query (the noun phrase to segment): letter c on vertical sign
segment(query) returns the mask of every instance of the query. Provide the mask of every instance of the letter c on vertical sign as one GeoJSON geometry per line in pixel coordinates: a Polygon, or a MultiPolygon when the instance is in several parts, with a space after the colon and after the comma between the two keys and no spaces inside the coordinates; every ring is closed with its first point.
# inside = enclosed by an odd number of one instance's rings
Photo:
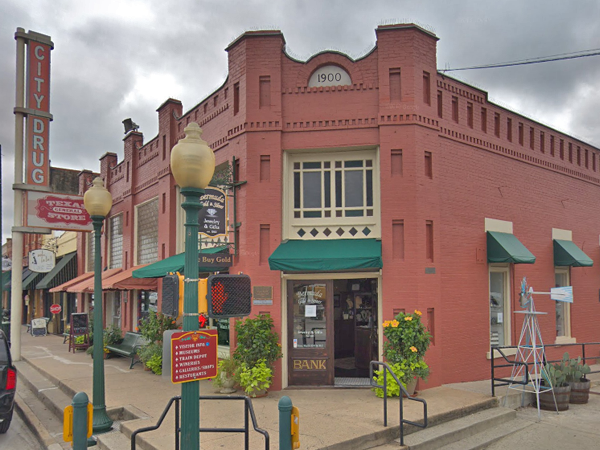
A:
{"type": "Polygon", "coordinates": [[[40,60],[44,60],[45,56],[43,54],[44,49],[43,46],[37,44],[34,50],[35,57],[40,60]],[[39,53],[42,52],[41,54],[39,53]]]}

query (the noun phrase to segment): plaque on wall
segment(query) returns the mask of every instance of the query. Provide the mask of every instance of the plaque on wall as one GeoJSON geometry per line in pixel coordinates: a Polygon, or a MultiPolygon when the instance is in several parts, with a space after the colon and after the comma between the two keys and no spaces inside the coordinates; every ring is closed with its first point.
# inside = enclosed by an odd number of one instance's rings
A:
{"type": "Polygon", "coordinates": [[[253,305],[272,305],[273,303],[272,286],[253,286],[253,305]]]}

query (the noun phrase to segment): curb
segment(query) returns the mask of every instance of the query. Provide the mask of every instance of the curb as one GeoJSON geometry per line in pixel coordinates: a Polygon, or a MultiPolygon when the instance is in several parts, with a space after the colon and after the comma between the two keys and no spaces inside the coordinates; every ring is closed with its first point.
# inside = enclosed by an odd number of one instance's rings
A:
{"type": "Polygon", "coordinates": [[[61,445],[51,436],[32,410],[27,405],[18,392],[17,391],[15,398],[15,409],[18,415],[23,421],[38,440],[47,450],[62,450],[61,445]]]}

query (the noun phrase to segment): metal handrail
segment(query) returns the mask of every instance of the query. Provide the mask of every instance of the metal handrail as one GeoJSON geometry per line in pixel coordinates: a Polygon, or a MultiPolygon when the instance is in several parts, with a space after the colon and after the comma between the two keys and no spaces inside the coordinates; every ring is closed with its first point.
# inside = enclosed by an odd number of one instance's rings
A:
{"type": "Polygon", "coordinates": [[[400,429],[400,446],[404,446],[404,424],[412,425],[421,428],[426,428],[428,423],[427,412],[427,402],[423,399],[415,397],[411,397],[406,390],[403,384],[399,380],[387,363],[379,361],[371,361],[369,366],[370,378],[370,383],[372,387],[383,389],[384,397],[384,426],[387,427],[387,373],[389,372],[399,386],[401,390],[399,405],[400,429]],[[403,410],[403,400],[404,396],[410,400],[419,402],[423,404],[424,417],[423,424],[414,422],[404,419],[403,410]],[[374,366],[383,366],[384,374],[384,382],[383,386],[377,384],[374,380],[374,366]]]}
{"type": "Polygon", "coordinates": [[[528,385],[530,377],[528,364],[524,362],[514,361],[509,360],[499,347],[491,346],[491,381],[492,397],[495,397],[495,387],[506,386],[510,384],[515,384],[528,385]],[[495,368],[512,367],[516,365],[520,365],[524,366],[525,372],[525,381],[514,381],[510,379],[502,378],[495,378],[495,368]],[[494,351],[497,351],[508,364],[499,365],[495,365],[494,351]],[[499,380],[502,383],[494,383],[499,380]]]}
{"type": "MultiPolygon", "coordinates": [[[[244,400],[244,428],[199,428],[199,432],[243,433],[245,441],[245,449],[249,450],[249,417],[252,421],[253,429],[264,436],[265,440],[265,450],[270,450],[270,438],[268,432],[258,427],[256,418],[251,399],[246,396],[199,396],[199,400],[218,400],[222,401],[233,400],[244,400]]],[[[136,436],[141,433],[155,430],[160,427],[171,407],[174,402],[176,404],[175,413],[175,450],[179,450],[180,446],[179,440],[180,426],[180,411],[179,404],[181,400],[181,396],[175,396],[170,399],[165,409],[161,415],[156,425],[142,428],[134,431],[131,436],[131,450],[136,450],[136,436]]]]}
{"type": "MultiPolygon", "coordinates": [[[[491,346],[491,379],[492,396],[495,396],[495,387],[504,386],[511,384],[517,384],[528,385],[530,379],[528,366],[534,362],[525,363],[524,362],[509,360],[502,350],[511,349],[518,349],[520,346],[491,346]],[[527,366],[526,375],[526,381],[521,382],[502,378],[495,378],[495,369],[506,367],[513,367],[516,365],[523,365],[527,366]],[[494,351],[497,351],[504,359],[509,364],[496,365],[494,358],[494,351]],[[502,381],[503,383],[496,384],[495,381],[502,381]]],[[[582,363],[586,365],[586,360],[592,359],[596,361],[597,357],[586,357],[586,347],[593,346],[600,346],[600,342],[586,342],[582,343],[547,344],[542,345],[544,348],[565,347],[581,347],[581,353],[582,363]]],[[[555,360],[547,360],[544,354],[544,359],[543,364],[560,362],[563,359],[555,360]]],[[[590,373],[600,373],[600,369],[594,371],[590,371],[590,373]]]]}

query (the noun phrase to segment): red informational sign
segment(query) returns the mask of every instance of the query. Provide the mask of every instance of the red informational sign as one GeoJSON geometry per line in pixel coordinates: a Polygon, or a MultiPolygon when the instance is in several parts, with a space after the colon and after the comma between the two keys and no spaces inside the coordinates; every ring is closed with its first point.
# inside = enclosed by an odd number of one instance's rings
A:
{"type": "Polygon", "coordinates": [[[32,227],[49,228],[57,230],[84,231],[92,231],[92,226],[91,218],[85,209],[82,196],[77,196],[62,194],[27,191],[26,226],[32,227]]]}
{"type": "Polygon", "coordinates": [[[61,311],[62,310],[61,305],[57,304],[54,304],[50,306],[50,312],[53,314],[59,314],[61,311]]]}
{"type": "Polygon", "coordinates": [[[49,150],[50,74],[50,61],[51,49],[50,45],[45,44],[31,40],[28,44],[27,73],[27,108],[35,112],[27,116],[26,173],[25,183],[40,186],[49,186],[49,150]]]}
{"type": "Polygon", "coordinates": [[[216,329],[206,329],[208,330],[191,331],[174,333],[171,338],[171,381],[176,384],[186,382],[217,377],[217,353],[218,342],[216,329]]]}

